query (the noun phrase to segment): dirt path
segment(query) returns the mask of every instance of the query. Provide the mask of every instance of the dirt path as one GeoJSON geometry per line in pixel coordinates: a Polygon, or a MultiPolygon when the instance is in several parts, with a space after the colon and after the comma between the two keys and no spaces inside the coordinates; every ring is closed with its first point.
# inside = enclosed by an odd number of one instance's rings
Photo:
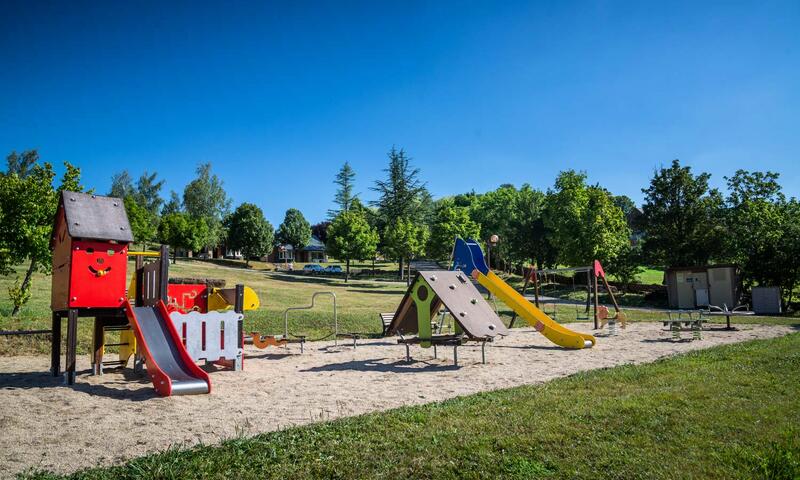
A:
{"type": "MultiPolygon", "coordinates": [[[[439,349],[439,360],[432,360],[432,350],[411,349],[418,362],[406,363],[404,348],[395,344],[394,339],[362,341],[357,349],[328,342],[308,346],[302,356],[295,344],[286,355],[282,349],[259,350],[248,347],[244,372],[219,371],[212,374],[212,395],[155,398],[151,385],[129,371],[96,377],[88,376],[88,356],[79,357],[80,376],[74,388],[62,386],[60,379],[49,377],[47,357],[0,357],[0,476],[8,476],[31,467],[67,472],[100,464],[106,465],[178,444],[213,443],[242,433],[247,435],[313,422],[413,404],[426,403],[487,390],[541,382],[580,371],[629,363],[643,363],[674,354],[727,343],[784,335],[792,331],[791,327],[747,325],[737,332],[705,331],[701,341],[672,342],[658,323],[634,323],[617,337],[598,337],[598,345],[590,350],[570,351],[557,348],[532,329],[519,329],[486,349],[488,364],[480,365],[480,347],[459,348],[459,367],[452,366],[452,349],[439,349]]],[[[573,324],[576,330],[588,330],[589,324],[573,324]]]]}

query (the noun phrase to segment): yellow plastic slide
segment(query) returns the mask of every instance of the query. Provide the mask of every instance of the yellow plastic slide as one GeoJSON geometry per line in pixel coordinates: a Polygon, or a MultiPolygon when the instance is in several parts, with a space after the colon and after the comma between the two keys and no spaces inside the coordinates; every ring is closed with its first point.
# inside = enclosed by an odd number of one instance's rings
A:
{"type": "Polygon", "coordinates": [[[555,344],[566,348],[579,349],[591,347],[597,343],[593,335],[575,332],[562,326],[548,316],[525,298],[491,271],[486,275],[475,269],[473,275],[477,274],[478,282],[499,298],[508,306],[538,331],[555,344]]]}

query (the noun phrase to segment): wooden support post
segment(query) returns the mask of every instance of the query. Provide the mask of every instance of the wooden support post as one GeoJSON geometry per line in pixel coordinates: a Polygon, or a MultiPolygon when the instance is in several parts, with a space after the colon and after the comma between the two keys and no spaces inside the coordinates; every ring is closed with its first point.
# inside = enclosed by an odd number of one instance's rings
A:
{"type": "Polygon", "coordinates": [[[104,344],[104,324],[102,319],[95,317],[94,321],[93,338],[93,342],[92,371],[93,375],[102,375],[102,368],[104,344]]]}
{"type": "Polygon", "coordinates": [[[78,309],[69,309],[67,317],[67,339],[66,350],[65,373],[65,380],[67,385],[71,385],[74,384],[76,375],[76,361],[77,339],[78,309]]]}
{"type": "Polygon", "coordinates": [[[165,305],[169,303],[167,293],[168,289],[169,249],[167,245],[161,245],[159,261],[159,279],[158,283],[159,289],[159,299],[164,302],[165,305]]]}
{"type": "Polygon", "coordinates": [[[51,374],[55,377],[59,376],[60,372],[61,342],[61,312],[52,312],[51,355],[51,374]]]}
{"type": "Polygon", "coordinates": [[[537,308],[541,308],[539,304],[539,293],[540,287],[539,289],[538,275],[537,271],[533,268],[531,272],[531,277],[534,283],[534,291],[535,305],[537,308]]]}
{"type": "Polygon", "coordinates": [[[605,276],[602,276],[602,281],[603,279],[604,286],[610,297],[613,303],[616,312],[619,313],[620,309],[615,297],[612,292],[609,284],[605,276]]]}
{"type": "Polygon", "coordinates": [[[135,270],[134,274],[135,280],[135,298],[134,302],[135,306],[139,307],[144,306],[144,289],[143,280],[144,278],[143,273],[144,260],[143,256],[135,256],[135,270]]]}

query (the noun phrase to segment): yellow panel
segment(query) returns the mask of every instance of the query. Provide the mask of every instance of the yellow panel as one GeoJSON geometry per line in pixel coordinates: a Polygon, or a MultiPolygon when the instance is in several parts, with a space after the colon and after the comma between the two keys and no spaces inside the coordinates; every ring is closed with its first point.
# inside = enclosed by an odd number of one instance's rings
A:
{"type": "MultiPolygon", "coordinates": [[[[208,310],[210,311],[225,310],[234,307],[215,289],[212,290],[208,297],[208,310]]],[[[260,301],[258,296],[252,288],[245,286],[243,302],[245,311],[258,309],[260,306],[260,301]]]]}
{"type": "Polygon", "coordinates": [[[559,324],[553,320],[492,272],[487,275],[478,272],[478,282],[502,300],[508,306],[552,342],[565,348],[580,349],[588,347],[586,342],[590,342],[593,347],[597,342],[592,335],[575,332],[559,324]]]}
{"type": "Polygon", "coordinates": [[[123,362],[123,366],[127,365],[128,360],[136,353],[136,338],[134,333],[132,329],[120,331],[120,344],[128,343],[128,345],[121,345],[119,348],[119,352],[120,360],[123,362]]]}

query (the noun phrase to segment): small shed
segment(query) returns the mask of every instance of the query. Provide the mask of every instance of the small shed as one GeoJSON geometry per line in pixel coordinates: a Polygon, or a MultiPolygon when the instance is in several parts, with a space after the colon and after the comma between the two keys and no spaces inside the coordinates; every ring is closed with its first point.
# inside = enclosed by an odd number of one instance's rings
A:
{"type": "Polygon", "coordinates": [[[61,196],[55,217],[51,245],[53,256],[51,307],[55,312],[76,308],[117,308],[122,306],[126,297],[127,248],[133,237],[122,199],[89,194],[64,191],[61,196]]]}
{"type": "Polygon", "coordinates": [[[781,305],[782,303],[780,287],[754,287],[751,289],[752,309],[757,315],[777,315],[782,313],[781,305]]]}
{"type": "Polygon", "coordinates": [[[738,297],[737,289],[738,281],[737,267],[733,265],[707,265],[696,267],[673,267],[665,270],[665,280],[670,308],[690,309],[704,307],[711,305],[720,307],[724,305],[732,309],[737,305],[738,297]]]}

